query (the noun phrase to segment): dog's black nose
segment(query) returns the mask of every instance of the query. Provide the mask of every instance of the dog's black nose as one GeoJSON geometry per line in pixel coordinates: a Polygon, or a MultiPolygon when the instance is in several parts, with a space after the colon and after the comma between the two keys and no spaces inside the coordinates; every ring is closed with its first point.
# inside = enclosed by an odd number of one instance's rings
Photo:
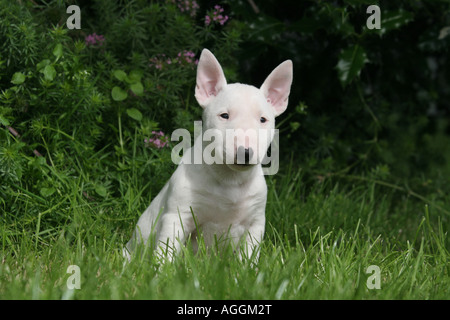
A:
{"type": "Polygon", "coordinates": [[[240,146],[237,151],[237,164],[249,164],[250,162],[250,160],[253,156],[253,152],[252,148],[245,148],[242,146],[240,146]]]}

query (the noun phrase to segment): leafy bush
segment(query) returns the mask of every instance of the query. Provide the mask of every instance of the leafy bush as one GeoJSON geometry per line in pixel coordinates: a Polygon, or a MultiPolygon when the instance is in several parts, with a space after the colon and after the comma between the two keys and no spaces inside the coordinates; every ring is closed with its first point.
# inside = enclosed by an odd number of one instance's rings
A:
{"type": "MultiPolygon", "coordinates": [[[[166,139],[172,130],[179,127],[193,128],[193,120],[200,118],[201,110],[194,102],[193,95],[196,63],[201,49],[207,44],[222,55],[227,65],[232,66],[233,59],[227,58],[236,48],[240,35],[236,29],[227,30],[223,24],[212,23],[205,25],[204,18],[196,15],[197,6],[179,7],[186,2],[174,1],[150,3],[143,1],[118,2],[100,1],[80,3],[82,10],[82,30],[68,30],[64,24],[68,16],[65,4],[58,1],[39,6],[29,2],[24,6],[17,2],[1,1],[0,38],[1,42],[0,57],[1,79],[0,114],[2,143],[0,148],[2,209],[12,213],[16,209],[11,205],[21,193],[36,195],[37,199],[49,205],[56,203],[55,195],[65,195],[66,180],[79,179],[79,194],[88,201],[117,196],[126,196],[130,185],[148,192],[158,192],[169,176],[173,167],[168,146],[158,139],[166,139]]],[[[232,69],[226,68],[227,74],[233,74],[232,69]]]]}
{"type": "Polygon", "coordinates": [[[300,122],[302,127],[288,141],[290,148],[305,156],[299,161],[321,172],[340,171],[348,166],[360,173],[380,165],[385,166],[393,176],[405,178],[415,177],[417,172],[440,171],[440,175],[435,172],[432,177],[449,176],[449,154],[448,150],[449,116],[448,64],[450,12],[447,4],[442,1],[422,1],[413,3],[409,1],[360,1],[349,0],[340,2],[314,1],[283,1],[282,5],[274,0],[258,4],[258,12],[251,10],[242,2],[233,8],[233,15],[248,27],[240,47],[241,68],[245,70],[260,70],[256,73],[242,72],[248,82],[260,83],[272,65],[278,61],[289,58],[294,59],[295,75],[291,102],[303,101],[308,107],[308,115],[289,113],[290,122],[300,122]],[[377,3],[381,10],[381,30],[366,28],[366,20],[371,15],[366,13],[367,6],[377,3]]]}
{"type": "MultiPolygon", "coordinates": [[[[211,49],[221,62],[228,80],[258,85],[282,59],[294,59],[295,74],[289,109],[279,120],[282,137],[283,162],[302,167],[310,184],[329,178],[356,181],[368,180],[423,200],[425,195],[440,208],[444,208],[449,196],[448,178],[450,174],[448,60],[450,12],[445,2],[380,1],[382,30],[368,30],[366,26],[368,0],[346,0],[341,2],[313,1],[266,1],[256,5],[246,1],[224,1],[220,3],[205,1],[119,1],[101,0],[76,2],[81,8],[81,30],[70,30],[65,27],[67,3],[61,1],[27,2],[0,0],[0,138],[1,209],[10,213],[23,210],[17,200],[26,194],[48,208],[71,200],[61,197],[76,180],[79,196],[86,201],[115,198],[133,199],[130,190],[136,189],[149,197],[159,191],[174,167],[170,159],[170,148],[158,140],[168,136],[173,129],[183,127],[193,130],[193,121],[200,118],[201,110],[193,97],[196,62],[203,47],[211,49]]],[[[53,218],[59,221],[68,217],[62,214],[53,218]]],[[[143,201],[141,210],[149,202],[143,201]]]]}

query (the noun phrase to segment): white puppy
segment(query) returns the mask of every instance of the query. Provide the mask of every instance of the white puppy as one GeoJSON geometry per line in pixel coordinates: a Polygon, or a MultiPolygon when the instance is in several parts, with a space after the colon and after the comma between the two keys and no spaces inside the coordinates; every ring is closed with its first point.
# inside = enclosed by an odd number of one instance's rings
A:
{"type": "Polygon", "coordinates": [[[210,50],[204,49],[199,60],[195,96],[199,104],[204,108],[203,119],[203,130],[210,135],[209,139],[200,136],[195,140],[194,147],[184,154],[179,165],[171,178],[141,216],[131,239],[123,253],[129,258],[139,242],[148,243],[157,254],[170,260],[189,237],[196,251],[198,232],[201,232],[206,246],[219,246],[230,243],[239,254],[258,259],[259,245],[263,237],[265,226],[265,212],[267,189],[261,162],[271,142],[275,126],[275,117],[286,110],[292,79],[292,62],[288,60],[279,65],[267,78],[260,89],[244,84],[227,84],[222,68],[210,50]],[[211,136],[215,137],[208,147],[213,147],[214,161],[204,161],[200,164],[190,164],[195,150],[205,151],[204,140],[212,141],[211,136]],[[227,137],[230,131],[234,134],[228,139],[222,139],[227,137]]]}

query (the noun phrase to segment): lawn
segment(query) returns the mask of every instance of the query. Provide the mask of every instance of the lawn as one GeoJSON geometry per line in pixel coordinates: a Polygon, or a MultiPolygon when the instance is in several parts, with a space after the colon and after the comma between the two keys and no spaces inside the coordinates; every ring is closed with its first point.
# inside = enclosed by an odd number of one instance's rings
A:
{"type": "Polygon", "coordinates": [[[266,233],[257,265],[246,259],[239,261],[230,249],[220,253],[202,250],[195,255],[187,248],[171,263],[161,264],[148,252],[127,263],[121,255],[121,249],[128,239],[138,217],[150,200],[140,196],[140,190],[129,185],[128,193],[136,196],[125,198],[107,198],[101,201],[86,198],[80,191],[81,181],[66,181],[65,192],[54,196],[58,199],[53,206],[46,205],[46,200],[23,190],[17,189],[17,207],[8,213],[23,216],[12,223],[2,223],[0,228],[2,260],[0,266],[0,298],[5,299],[448,299],[450,283],[449,276],[447,228],[442,221],[443,213],[432,207],[372,182],[366,182],[344,186],[326,181],[319,182],[307,189],[303,185],[302,171],[280,172],[277,176],[267,178],[269,187],[266,233]],[[44,228],[42,221],[52,215],[67,216],[66,223],[44,228]],[[79,267],[79,289],[73,288],[74,281],[73,271],[67,270],[72,264],[79,267]],[[373,265],[379,267],[379,279],[374,271],[367,268],[373,265]],[[32,207],[37,207],[34,215],[26,214],[32,207]],[[379,280],[379,289],[373,287],[379,280]]]}

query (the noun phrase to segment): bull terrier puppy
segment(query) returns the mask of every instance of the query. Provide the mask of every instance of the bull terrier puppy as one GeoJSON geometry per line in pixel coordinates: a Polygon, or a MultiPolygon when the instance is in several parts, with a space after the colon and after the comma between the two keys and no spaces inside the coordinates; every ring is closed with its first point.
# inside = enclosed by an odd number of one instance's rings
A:
{"type": "Polygon", "coordinates": [[[205,48],[201,54],[197,69],[195,96],[199,104],[203,109],[203,130],[205,134],[196,138],[193,147],[183,154],[181,161],[170,179],[141,216],[131,239],[124,250],[124,254],[129,260],[139,243],[148,244],[157,255],[170,261],[190,237],[195,252],[197,245],[197,239],[200,231],[206,247],[218,247],[231,244],[241,257],[246,256],[257,260],[259,256],[259,245],[263,238],[265,227],[265,210],[267,195],[267,188],[261,163],[273,138],[275,126],[275,118],[286,110],[293,76],[292,61],[288,60],[282,63],[271,72],[260,88],[239,83],[227,84],[222,68],[213,54],[205,48]],[[204,140],[212,141],[211,135],[215,139],[209,146],[213,151],[213,161],[204,160],[200,163],[191,163],[195,150],[205,151],[204,140]],[[210,137],[205,139],[208,132],[210,137]]]}

